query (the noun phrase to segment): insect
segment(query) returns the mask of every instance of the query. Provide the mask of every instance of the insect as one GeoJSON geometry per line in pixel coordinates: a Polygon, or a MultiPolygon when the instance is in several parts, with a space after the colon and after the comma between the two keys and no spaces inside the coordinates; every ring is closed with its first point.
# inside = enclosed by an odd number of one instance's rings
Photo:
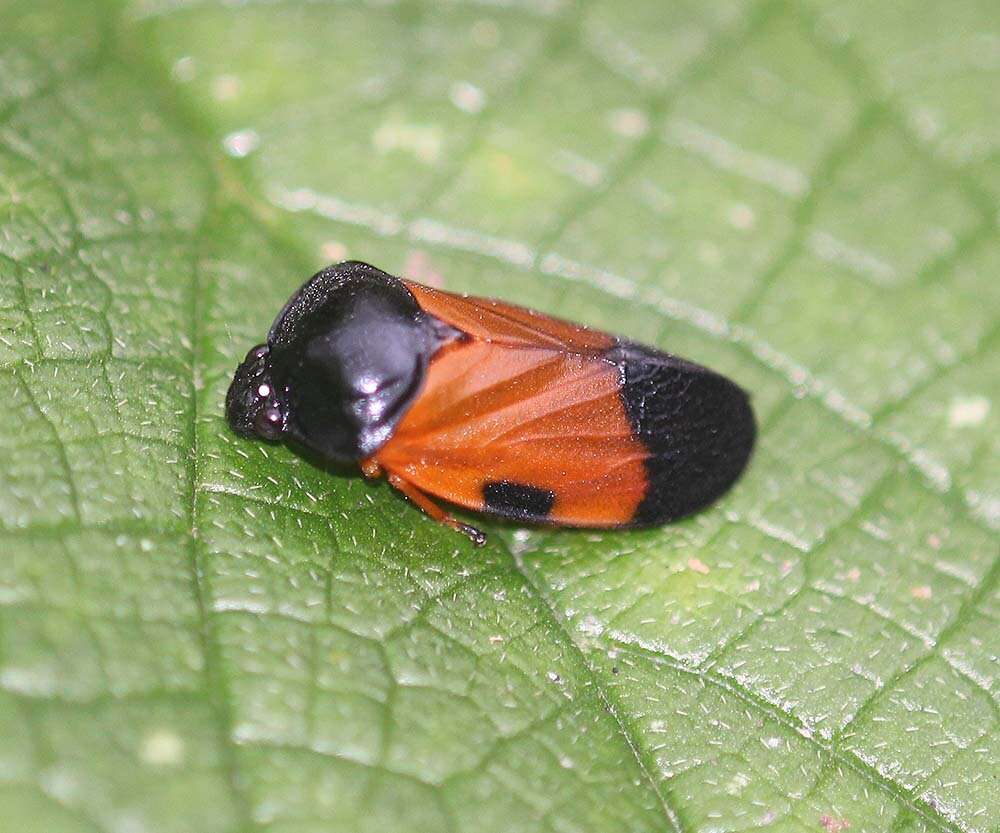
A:
{"type": "Polygon", "coordinates": [[[469,536],[479,546],[485,534],[447,513],[432,498],[515,521],[575,527],[634,528],[661,524],[701,509],[725,492],[745,468],[755,442],[755,421],[747,394],[730,380],[706,368],[658,350],[504,302],[444,292],[388,274],[363,262],[349,261],[322,269],[296,292],[276,318],[265,343],[252,348],[237,369],[225,402],[229,424],[238,435],[288,443],[329,464],[358,464],[366,478],[382,476],[431,517],[469,536]]]}

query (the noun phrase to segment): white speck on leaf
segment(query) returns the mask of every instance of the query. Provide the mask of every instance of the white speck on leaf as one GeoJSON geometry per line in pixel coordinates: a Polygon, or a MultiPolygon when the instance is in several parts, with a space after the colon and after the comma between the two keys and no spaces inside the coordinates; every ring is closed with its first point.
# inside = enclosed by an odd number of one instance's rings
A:
{"type": "Polygon", "coordinates": [[[579,631],[587,636],[594,637],[600,636],[603,632],[606,626],[597,617],[592,614],[586,614],[579,622],[577,626],[579,631]]]}
{"type": "Polygon", "coordinates": [[[614,133],[627,138],[639,138],[645,135],[649,129],[649,118],[643,111],[632,108],[621,108],[610,112],[608,118],[609,124],[614,133]]]}
{"type": "Polygon", "coordinates": [[[742,794],[743,790],[750,782],[748,776],[742,773],[736,773],[725,786],[725,790],[729,795],[738,796],[742,794]]]}
{"type": "Polygon", "coordinates": [[[343,260],[347,257],[348,249],[343,243],[333,240],[323,242],[320,248],[320,252],[323,258],[328,261],[339,261],[343,260]]]}
{"type": "Polygon", "coordinates": [[[190,56],[183,56],[174,63],[171,69],[171,76],[175,81],[183,83],[190,82],[195,78],[197,71],[197,64],[194,58],[190,56]]]}
{"type": "Polygon", "coordinates": [[[756,215],[752,208],[744,203],[736,203],[729,208],[728,216],[728,220],[734,228],[745,231],[753,228],[756,223],[756,215]]]}
{"type": "Polygon", "coordinates": [[[955,428],[973,427],[981,424],[987,417],[991,408],[991,401],[984,396],[960,396],[953,399],[950,404],[948,414],[948,422],[950,427],[955,428]]]}
{"type": "Polygon", "coordinates": [[[604,178],[604,173],[601,167],[592,161],[578,154],[564,149],[557,152],[553,160],[554,166],[559,170],[586,187],[593,188],[598,186],[604,178]]]}
{"type": "Polygon", "coordinates": [[[696,557],[692,557],[687,560],[687,565],[689,569],[700,574],[705,575],[709,574],[711,571],[710,567],[696,557]]]}
{"type": "Polygon", "coordinates": [[[454,106],[466,113],[476,114],[482,111],[486,103],[486,95],[480,88],[466,81],[455,81],[449,89],[449,97],[454,106]]]}
{"type": "Polygon", "coordinates": [[[910,122],[913,128],[923,141],[928,142],[933,141],[939,134],[941,130],[941,124],[939,116],[934,110],[926,107],[916,107],[910,115],[910,122]]]}
{"type": "Polygon", "coordinates": [[[68,769],[57,765],[42,771],[39,775],[39,782],[45,792],[61,802],[68,804],[74,801],[79,797],[80,783],[77,777],[68,769]]]}
{"type": "Polygon", "coordinates": [[[213,97],[218,101],[230,101],[236,98],[242,90],[242,83],[237,76],[229,74],[223,74],[212,79],[211,88],[213,97]]]}
{"type": "Polygon", "coordinates": [[[140,757],[147,764],[158,766],[177,765],[183,762],[185,755],[185,745],[183,740],[177,733],[170,729],[160,728],[149,733],[143,740],[139,751],[140,757]]]}
{"type": "Polygon", "coordinates": [[[227,153],[234,158],[242,158],[247,156],[259,147],[260,142],[260,138],[256,131],[248,129],[233,132],[227,135],[223,140],[223,145],[227,153]]]}

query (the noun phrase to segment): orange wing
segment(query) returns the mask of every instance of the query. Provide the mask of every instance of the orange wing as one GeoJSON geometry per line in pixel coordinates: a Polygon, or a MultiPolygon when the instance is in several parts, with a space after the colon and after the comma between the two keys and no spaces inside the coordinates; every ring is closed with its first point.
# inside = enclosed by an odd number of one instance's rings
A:
{"type": "Polygon", "coordinates": [[[613,346],[616,341],[605,333],[545,315],[534,310],[491,299],[469,297],[446,292],[404,280],[404,284],[424,311],[479,340],[534,349],[547,348],[560,352],[574,352],[594,356],[613,346]]]}
{"type": "Polygon", "coordinates": [[[390,439],[373,458],[375,463],[423,491],[467,508],[520,520],[592,527],[623,526],[632,520],[649,487],[644,462],[650,453],[635,435],[621,396],[620,369],[602,356],[615,342],[609,336],[514,306],[449,294],[406,282],[424,310],[469,336],[443,346],[431,361],[424,387],[390,439]]]}

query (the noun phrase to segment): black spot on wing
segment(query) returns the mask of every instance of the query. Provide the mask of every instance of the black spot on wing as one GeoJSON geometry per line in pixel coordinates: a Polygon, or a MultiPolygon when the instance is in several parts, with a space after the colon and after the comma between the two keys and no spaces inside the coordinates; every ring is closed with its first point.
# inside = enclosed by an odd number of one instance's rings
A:
{"type": "Polygon", "coordinates": [[[607,358],[618,366],[622,377],[621,397],[634,432],[650,452],[645,465],[650,488],[629,525],[644,526],[660,524],[692,513],[712,502],[724,493],[745,469],[755,442],[756,425],[747,393],[727,378],[698,365],[644,346],[623,342],[607,352],[607,358]]]}
{"type": "Polygon", "coordinates": [[[510,519],[528,521],[543,521],[547,519],[555,500],[555,492],[532,486],[503,480],[489,482],[484,485],[483,490],[486,511],[510,519]]]}

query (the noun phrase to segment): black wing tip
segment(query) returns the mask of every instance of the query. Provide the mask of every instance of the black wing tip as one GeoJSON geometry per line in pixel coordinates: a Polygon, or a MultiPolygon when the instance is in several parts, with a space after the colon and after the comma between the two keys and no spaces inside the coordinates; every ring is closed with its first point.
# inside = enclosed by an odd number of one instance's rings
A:
{"type": "Polygon", "coordinates": [[[651,452],[645,464],[650,487],[628,526],[635,527],[655,526],[688,516],[709,505],[727,492],[745,470],[753,453],[757,435],[756,421],[748,393],[728,378],[696,364],[639,346],[630,345],[623,351],[626,383],[622,390],[622,397],[637,436],[651,452]]]}
{"type": "Polygon", "coordinates": [[[633,526],[654,526],[681,519],[709,506],[730,490],[746,469],[752,456],[757,434],[756,422],[749,399],[744,390],[720,376],[730,387],[724,406],[720,401],[719,421],[709,426],[702,426],[682,440],[684,446],[651,448],[652,454],[647,463],[649,490],[633,517],[633,526]]]}

